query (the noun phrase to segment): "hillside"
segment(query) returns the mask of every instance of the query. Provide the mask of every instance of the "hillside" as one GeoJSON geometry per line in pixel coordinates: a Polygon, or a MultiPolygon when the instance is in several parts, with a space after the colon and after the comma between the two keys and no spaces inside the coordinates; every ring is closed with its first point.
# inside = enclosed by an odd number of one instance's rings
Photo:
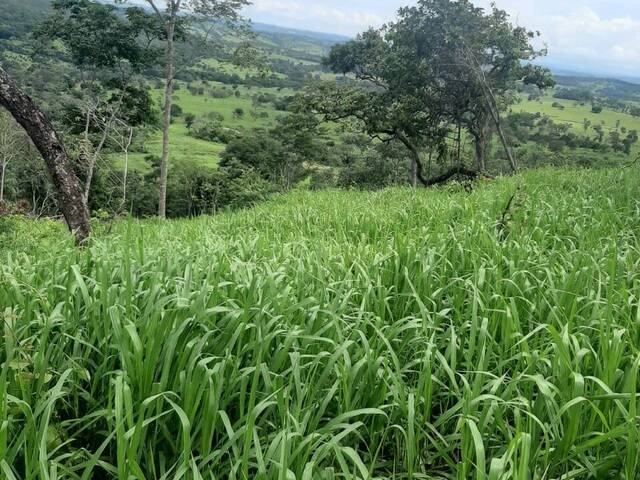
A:
{"type": "Polygon", "coordinates": [[[640,84],[632,82],[609,78],[602,78],[583,76],[576,76],[560,75],[556,74],[555,77],[558,84],[560,86],[586,90],[605,97],[618,100],[640,102],[640,84]]]}
{"type": "Polygon", "coordinates": [[[103,227],[86,250],[77,251],[59,223],[1,220],[0,304],[4,306],[5,332],[0,347],[1,468],[12,478],[34,478],[46,468],[96,478],[168,478],[181,469],[196,478],[257,478],[326,479],[487,478],[513,478],[512,472],[530,472],[554,478],[620,477],[639,468],[636,455],[637,288],[640,283],[638,170],[602,171],[545,170],[485,183],[469,194],[461,188],[415,191],[290,193],[246,212],[171,222],[130,220],[103,227]]]}
{"type": "MultiPolygon", "coordinates": [[[[183,70],[177,81],[176,104],[184,114],[176,116],[171,128],[173,164],[193,163],[201,167],[215,168],[226,145],[218,140],[195,138],[185,122],[185,116],[194,115],[201,121],[215,117],[220,119],[223,128],[243,135],[255,128],[272,128],[277,118],[286,114],[286,102],[303,86],[313,79],[331,80],[336,77],[323,71],[320,62],[334,44],[348,40],[344,36],[285,28],[257,23],[253,27],[257,35],[255,43],[266,55],[268,70],[266,74],[255,69],[242,69],[233,64],[228,53],[215,55],[183,70]],[[257,101],[258,97],[269,98],[265,103],[257,101]]],[[[601,124],[607,133],[619,127],[629,131],[640,131],[640,116],[620,111],[621,101],[636,106],[640,100],[640,86],[620,80],[564,74],[556,75],[557,87],[536,100],[522,99],[509,110],[516,112],[542,113],[559,123],[569,123],[576,134],[582,133],[586,119],[592,126],[601,124]],[[552,97],[562,89],[584,94],[587,100],[579,102],[552,97]],[[604,98],[603,112],[596,114],[591,111],[591,103],[604,98]]],[[[24,47],[21,40],[33,26],[44,19],[50,8],[50,0],[11,0],[11,4],[0,12],[0,58],[25,70],[25,77],[30,78],[29,70],[32,66],[29,49],[24,47]]],[[[157,130],[149,133],[143,145],[138,145],[128,158],[130,167],[140,172],[147,172],[152,168],[148,159],[159,156],[161,149],[161,132],[157,130]]],[[[162,92],[159,75],[148,79],[157,108],[162,104],[162,92]]],[[[124,155],[114,151],[108,157],[118,169],[124,165],[124,155]]],[[[612,152],[603,165],[629,160],[612,152]]],[[[222,41],[232,46],[236,40],[222,35],[222,41]]],[[[640,152],[640,146],[634,145],[633,154],[640,152]]],[[[495,152],[501,151],[496,141],[495,152]]],[[[594,132],[590,130],[586,134],[593,136],[594,132]]],[[[35,85],[34,92],[40,92],[35,85]]]]}

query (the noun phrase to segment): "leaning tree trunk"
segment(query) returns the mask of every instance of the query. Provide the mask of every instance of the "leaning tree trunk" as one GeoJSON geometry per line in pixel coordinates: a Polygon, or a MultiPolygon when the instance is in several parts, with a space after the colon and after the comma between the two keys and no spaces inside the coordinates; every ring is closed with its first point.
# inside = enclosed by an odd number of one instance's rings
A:
{"type": "Polygon", "coordinates": [[[160,167],[159,192],[158,217],[162,218],[166,218],[166,206],[167,184],[169,155],[170,143],[169,132],[171,121],[171,114],[173,90],[173,78],[174,44],[175,20],[176,19],[172,18],[167,21],[166,29],[167,39],[166,38],[165,65],[165,96],[163,118],[163,129],[162,152],[160,167]]]}
{"type": "Polygon", "coordinates": [[[8,110],[14,118],[25,130],[43,158],[54,183],[58,205],[70,230],[75,233],[77,243],[82,245],[90,234],[90,218],[87,206],[83,200],[83,193],[78,179],[70,164],[68,155],[54,128],[30,97],[20,90],[17,85],[0,66],[0,104],[8,110]]]}

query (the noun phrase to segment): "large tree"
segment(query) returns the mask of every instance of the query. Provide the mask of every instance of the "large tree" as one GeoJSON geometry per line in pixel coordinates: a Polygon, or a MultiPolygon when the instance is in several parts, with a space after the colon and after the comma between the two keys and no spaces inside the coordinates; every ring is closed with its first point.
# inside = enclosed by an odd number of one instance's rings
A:
{"type": "Polygon", "coordinates": [[[489,12],[477,7],[469,0],[420,0],[416,6],[403,8],[399,12],[398,20],[390,26],[386,39],[394,44],[397,54],[403,59],[402,64],[413,66],[403,72],[409,82],[426,81],[440,90],[452,124],[464,127],[474,139],[477,168],[486,170],[486,159],[492,128],[498,131],[513,170],[517,167],[500,122],[500,111],[513,101],[516,83],[534,84],[541,88],[552,86],[554,82],[548,70],[527,63],[544,54],[546,50],[534,48],[533,41],[540,34],[511,24],[507,13],[493,6],[489,12]]]}
{"type": "MultiPolygon", "coordinates": [[[[432,183],[422,175],[420,151],[423,147],[442,149],[446,137],[455,131],[459,149],[462,127],[474,138],[476,154],[476,172],[485,170],[488,147],[493,129],[497,130],[504,144],[513,170],[517,167],[500,124],[500,110],[507,105],[518,82],[533,83],[543,88],[553,83],[548,71],[525,63],[544,53],[531,45],[536,34],[511,24],[506,13],[494,7],[488,13],[468,0],[420,0],[416,6],[399,9],[398,20],[379,29],[365,32],[353,41],[334,47],[325,63],[336,73],[351,74],[357,81],[356,85],[314,87],[304,93],[314,111],[327,115],[327,119],[358,118],[372,136],[398,140],[407,147],[413,160],[413,183],[420,179],[424,185],[432,183]],[[322,93],[314,96],[313,89],[322,93]]],[[[458,163],[450,173],[473,173],[458,163]]]]}
{"type": "Polygon", "coordinates": [[[409,75],[400,74],[400,70],[411,68],[398,62],[400,58],[395,51],[395,47],[386,37],[387,30],[383,28],[378,30],[371,29],[359,35],[357,39],[333,48],[325,63],[337,73],[351,74],[357,81],[344,80],[342,84],[331,82],[324,82],[308,86],[298,97],[299,107],[320,114],[327,121],[357,120],[368,135],[384,142],[400,141],[407,149],[412,161],[412,184],[416,187],[418,182],[428,183],[422,174],[420,150],[428,144],[434,147],[443,147],[447,132],[443,104],[436,89],[424,82],[416,84],[406,81],[409,75]]]}
{"type": "MultiPolygon", "coordinates": [[[[163,136],[159,178],[159,192],[158,215],[162,218],[166,218],[166,201],[167,183],[170,149],[170,137],[171,109],[173,102],[173,96],[175,65],[175,47],[176,35],[179,29],[188,29],[189,25],[209,25],[205,30],[207,36],[213,27],[225,24],[230,26],[234,26],[241,22],[240,10],[250,4],[250,0],[168,0],[164,1],[154,0],[145,0],[153,10],[164,29],[165,54],[164,63],[165,84],[163,114],[163,136]]],[[[202,35],[202,29],[193,34],[202,35]]]]}

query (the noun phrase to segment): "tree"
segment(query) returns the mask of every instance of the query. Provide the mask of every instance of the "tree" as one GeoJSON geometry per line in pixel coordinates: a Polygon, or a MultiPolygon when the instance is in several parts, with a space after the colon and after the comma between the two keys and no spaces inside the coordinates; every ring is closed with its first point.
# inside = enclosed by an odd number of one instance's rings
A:
{"type": "Polygon", "coordinates": [[[605,134],[603,125],[601,124],[597,124],[593,127],[596,134],[596,139],[598,143],[603,143],[605,134]]]}
{"type": "Polygon", "coordinates": [[[125,97],[129,95],[128,103],[132,102],[132,89],[129,84],[132,76],[150,63],[157,54],[150,45],[155,38],[148,16],[139,8],[128,8],[124,18],[113,5],[107,5],[87,0],[53,0],[54,13],[36,31],[36,37],[49,41],[58,41],[64,46],[72,62],[80,72],[80,85],[85,97],[82,115],[68,116],[74,129],[78,123],[85,126],[82,132],[81,155],[86,171],[83,195],[86,204],[88,200],[96,163],[119,116],[125,97]],[[95,142],[91,141],[92,130],[97,132],[95,142]]]}
{"type": "Polygon", "coordinates": [[[555,84],[548,70],[526,63],[545,53],[532,47],[531,41],[537,34],[511,24],[506,12],[493,6],[489,12],[474,6],[470,0],[420,0],[417,6],[400,9],[398,20],[389,27],[387,38],[392,42],[404,68],[400,72],[405,81],[418,87],[420,83],[425,83],[440,91],[440,99],[448,111],[449,120],[455,127],[464,126],[475,140],[476,162],[478,170],[486,170],[486,157],[491,134],[491,124],[497,130],[513,169],[516,165],[502,128],[500,112],[513,102],[516,84],[536,85],[540,90],[555,84]]]}
{"type": "Polygon", "coordinates": [[[78,179],[70,164],[67,152],[57,133],[49,121],[35,103],[23,92],[19,88],[10,76],[0,66],[0,104],[8,110],[14,118],[25,130],[44,159],[55,186],[58,205],[70,230],[75,233],[77,244],[83,244],[89,236],[91,229],[88,209],[83,199],[83,193],[78,179]]]}
{"type": "Polygon", "coordinates": [[[191,113],[187,113],[184,117],[185,125],[188,131],[190,131],[196,119],[195,115],[191,113]]]}
{"type": "Polygon", "coordinates": [[[175,50],[176,32],[181,28],[186,29],[189,24],[206,22],[209,26],[206,35],[213,27],[222,23],[229,25],[237,24],[241,19],[239,12],[242,8],[250,4],[249,0],[169,0],[161,3],[157,0],[145,0],[155,13],[164,28],[165,55],[164,62],[165,85],[164,90],[162,155],[160,163],[158,217],[166,218],[166,201],[167,183],[170,148],[170,137],[171,111],[173,99],[175,50]]]}
{"type": "Polygon", "coordinates": [[[626,154],[629,155],[631,154],[632,147],[637,143],[640,138],[637,130],[629,130],[627,136],[622,140],[623,145],[623,149],[626,154]]]}
{"type": "Polygon", "coordinates": [[[316,111],[331,120],[358,118],[369,134],[383,141],[399,140],[409,151],[412,158],[412,183],[430,184],[422,174],[421,150],[426,147],[441,158],[449,145],[447,138],[452,132],[455,136],[456,163],[451,170],[451,174],[470,173],[460,162],[461,128],[465,128],[475,140],[477,171],[486,170],[486,158],[492,125],[499,133],[512,167],[517,168],[500,123],[500,113],[512,100],[512,93],[518,83],[533,84],[543,89],[554,83],[547,70],[524,63],[545,52],[533,49],[530,42],[536,34],[510,24],[507,13],[494,7],[488,14],[467,0],[420,0],[417,6],[400,9],[397,21],[376,30],[370,30],[358,36],[356,40],[334,47],[325,62],[335,73],[352,73],[358,81],[355,85],[324,87],[315,97],[308,88],[305,94],[316,111]]]}

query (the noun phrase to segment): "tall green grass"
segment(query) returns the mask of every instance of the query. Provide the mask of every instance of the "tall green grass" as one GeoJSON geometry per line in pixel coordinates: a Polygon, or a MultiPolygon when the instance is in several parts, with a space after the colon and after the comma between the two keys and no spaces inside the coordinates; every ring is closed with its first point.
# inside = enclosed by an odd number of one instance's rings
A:
{"type": "Polygon", "coordinates": [[[77,252],[61,229],[2,253],[0,303],[4,327],[0,334],[0,473],[7,479],[440,479],[537,479],[638,478],[638,374],[640,359],[640,173],[632,170],[591,172],[547,170],[478,185],[471,194],[457,187],[434,191],[389,190],[377,193],[335,192],[289,194],[246,212],[180,222],[127,221],[98,236],[86,250],[77,252]]]}

